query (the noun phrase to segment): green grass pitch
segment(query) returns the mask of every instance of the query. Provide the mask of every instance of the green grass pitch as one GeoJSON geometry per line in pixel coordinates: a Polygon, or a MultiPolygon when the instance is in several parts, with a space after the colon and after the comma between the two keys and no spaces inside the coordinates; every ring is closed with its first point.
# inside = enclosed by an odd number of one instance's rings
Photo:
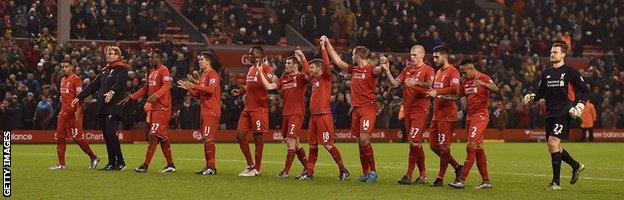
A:
{"type": "MultiPolygon", "coordinates": [[[[356,143],[336,143],[351,174],[348,181],[337,181],[338,169],[325,149],[320,149],[314,180],[303,182],[290,178],[279,180],[273,177],[282,170],[286,152],[285,144],[265,144],[262,177],[237,177],[238,173],[244,168],[244,159],[237,144],[217,144],[217,160],[218,176],[197,176],[192,173],[204,166],[203,146],[199,144],[171,144],[177,172],[166,174],[158,173],[166,165],[159,147],[147,174],[136,174],[131,170],[143,162],[147,144],[121,144],[129,168],[121,172],[106,172],[87,169],[89,160],[75,144],[68,145],[66,161],[68,169],[64,171],[51,171],[47,168],[56,162],[55,145],[12,145],[12,198],[19,199],[235,199],[375,199],[553,199],[622,199],[624,195],[624,145],[620,143],[565,143],[564,147],[579,161],[587,166],[576,186],[568,184],[572,169],[562,162],[562,191],[544,191],[551,178],[550,156],[544,143],[506,143],[485,145],[491,181],[495,188],[488,190],[475,190],[471,188],[481,180],[475,165],[467,180],[467,188],[459,190],[446,186],[453,176],[451,167],[446,173],[445,187],[433,188],[423,185],[399,185],[395,182],[405,173],[408,149],[406,143],[375,143],[374,148],[379,179],[373,184],[352,182],[361,172],[356,143]]],[[[430,183],[437,176],[438,158],[426,147],[426,165],[430,183]]],[[[465,143],[453,143],[452,155],[462,164],[465,159],[465,143]]],[[[103,160],[97,168],[102,168],[106,161],[106,150],[103,144],[90,145],[103,160]]],[[[296,157],[291,172],[291,177],[303,170],[296,157]]]]}

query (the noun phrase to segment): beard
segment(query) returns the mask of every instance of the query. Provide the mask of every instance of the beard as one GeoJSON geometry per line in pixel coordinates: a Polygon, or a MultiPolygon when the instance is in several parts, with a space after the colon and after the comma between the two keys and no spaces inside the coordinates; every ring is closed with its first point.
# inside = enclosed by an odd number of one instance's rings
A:
{"type": "Polygon", "coordinates": [[[555,63],[557,63],[561,61],[563,59],[550,58],[550,62],[554,64],[555,63]]]}
{"type": "Polygon", "coordinates": [[[443,66],[443,62],[434,62],[434,65],[437,67],[442,67],[443,66]]]}

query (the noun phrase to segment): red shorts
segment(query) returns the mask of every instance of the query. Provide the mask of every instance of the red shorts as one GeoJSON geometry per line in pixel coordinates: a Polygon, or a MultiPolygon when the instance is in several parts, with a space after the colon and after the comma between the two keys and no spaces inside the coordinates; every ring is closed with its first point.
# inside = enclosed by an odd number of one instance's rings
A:
{"type": "Polygon", "coordinates": [[[452,141],[452,137],[454,133],[454,122],[452,121],[445,121],[433,120],[429,131],[429,141],[430,145],[442,145],[446,147],[450,147],[452,141]]]}
{"type": "Polygon", "coordinates": [[[206,141],[211,140],[215,140],[215,135],[218,128],[219,123],[220,119],[219,117],[212,116],[208,116],[206,117],[202,117],[200,123],[201,132],[202,136],[206,141]]]}
{"type": "Polygon", "coordinates": [[[54,136],[57,139],[82,139],[84,136],[82,132],[82,120],[81,116],[77,121],[76,118],[73,114],[66,115],[68,116],[59,115],[57,121],[57,130],[54,136]]]}
{"type": "Polygon", "coordinates": [[[351,133],[353,137],[359,137],[361,133],[368,134],[372,133],[373,131],[376,119],[377,110],[376,106],[367,106],[363,107],[359,107],[353,108],[352,114],[351,133]]]}
{"type": "Polygon", "coordinates": [[[247,132],[251,131],[255,133],[264,133],[268,132],[268,112],[264,111],[243,111],[240,116],[239,119],[238,126],[238,130],[241,131],[247,132]]]}
{"type": "Polygon", "coordinates": [[[301,115],[285,115],[283,116],[282,117],[282,134],[283,138],[298,138],[301,130],[301,126],[303,122],[303,118],[305,118],[301,115]]]}
{"type": "Polygon", "coordinates": [[[166,139],[167,137],[168,124],[171,116],[171,112],[169,111],[151,111],[150,118],[150,126],[149,135],[154,135],[157,137],[161,138],[166,139]]]}
{"type": "Polygon", "coordinates": [[[309,125],[309,129],[308,142],[311,145],[315,145],[319,144],[326,145],[334,145],[334,132],[333,119],[332,114],[323,114],[321,115],[312,115],[310,119],[309,125]]]}
{"type": "Polygon", "coordinates": [[[406,129],[408,132],[408,140],[411,142],[415,142],[419,143],[422,142],[422,138],[423,134],[425,131],[425,124],[427,117],[427,113],[421,113],[423,114],[418,114],[410,115],[406,116],[405,121],[405,125],[406,129]]]}
{"type": "Polygon", "coordinates": [[[466,123],[468,138],[468,143],[473,142],[477,144],[482,144],[484,136],[489,120],[487,117],[483,117],[479,118],[467,119],[467,125],[466,123]]]}

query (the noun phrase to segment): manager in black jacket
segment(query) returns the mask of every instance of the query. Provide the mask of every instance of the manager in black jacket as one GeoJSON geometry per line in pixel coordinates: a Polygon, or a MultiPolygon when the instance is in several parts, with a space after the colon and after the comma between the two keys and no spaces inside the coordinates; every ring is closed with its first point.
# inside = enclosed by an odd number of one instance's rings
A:
{"type": "Polygon", "coordinates": [[[98,103],[97,118],[103,133],[107,148],[108,156],[108,164],[100,170],[115,170],[120,171],[125,169],[126,165],[124,161],[118,137],[116,133],[123,116],[123,111],[121,106],[117,105],[124,97],[127,89],[126,84],[128,77],[128,65],[121,60],[121,52],[119,48],[115,46],[106,47],[106,59],[108,64],[103,68],[101,72],[72,102],[72,106],[81,101],[88,96],[94,94],[98,103]]]}

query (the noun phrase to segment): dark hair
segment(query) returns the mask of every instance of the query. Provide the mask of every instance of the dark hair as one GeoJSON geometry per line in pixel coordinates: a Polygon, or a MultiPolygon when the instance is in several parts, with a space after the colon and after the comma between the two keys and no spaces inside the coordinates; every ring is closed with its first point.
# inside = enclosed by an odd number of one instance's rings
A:
{"type": "Polygon", "coordinates": [[[323,64],[323,61],[322,60],[317,58],[318,59],[314,59],[309,62],[310,64],[314,64],[318,63],[323,64]]]}
{"type": "Polygon", "coordinates": [[[475,61],[472,59],[467,59],[463,60],[460,64],[460,66],[468,65],[469,64],[473,64],[474,66],[475,61]]]}
{"type": "Polygon", "coordinates": [[[72,64],[72,60],[69,58],[64,58],[62,61],[62,63],[69,63],[71,65],[72,64]]]}
{"type": "Polygon", "coordinates": [[[553,43],[552,47],[560,47],[561,51],[565,54],[567,54],[567,49],[568,49],[566,44],[562,41],[557,41],[553,43]]]}
{"type": "Polygon", "coordinates": [[[434,48],[433,51],[435,54],[436,52],[440,54],[447,55],[450,53],[450,49],[444,46],[438,46],[434,48]]]}
{"type": "Polygon", "coordinates": [[[254,54],[255,56],[262,57],[264,56],[264,51],[262,47],[257,45],[256,46],[252,46],[250,49],[250,50],[249,54],[250,53],[254,54]]]}
{"type": "Polygon", "coordinates": [[[301,66],[301,65],[298,59],[294,56],[290,56],[285,59],[287,60],[292,60],[294,65],[295,63],[297,66],[301,66]]]}
{"type": "Polygon", "coordinates": [[[155,50],[154,51],[153,49],[152,54],[154,54],[158,55],[159,58],[163,59],[164,56],[162,51],[158,49],[155,50]]]}
{"type": "Polygon", "coordinates": [[[213,54],[207,51],[202,51],[200,54],[200,56],[205,58],[212,63],[213,63],[213,54]]]}

